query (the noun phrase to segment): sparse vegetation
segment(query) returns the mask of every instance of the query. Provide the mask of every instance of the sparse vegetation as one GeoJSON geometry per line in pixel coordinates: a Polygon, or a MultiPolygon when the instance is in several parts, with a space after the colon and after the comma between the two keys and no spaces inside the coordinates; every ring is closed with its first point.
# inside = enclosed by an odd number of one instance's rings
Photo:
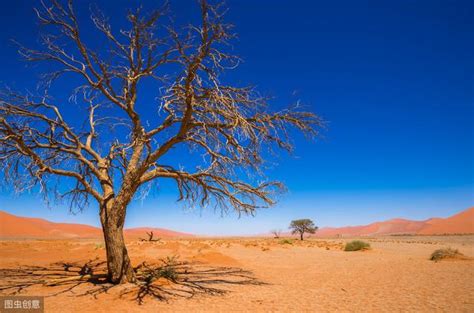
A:
{"type": "Polygon", "coordinates": [[[176,268],[179,264],[177,256],[173,256],[169,257],[169,256],[165,258],[167,259],[162,259],[163,265],[158,271],[157,276],[163,278],[170,280],[174,282],[178,279],[178,274],[176,270],[176,268]]]}
{"type": "Polygon", "coordinates": [[[174,267],[170,266],[166,266],[161,268],[158,270],[158,277],[164,278],[174,282],[178,279],[178,275],[174,267]]]}
{"type": "Polygon", "coordinates": [[[96,243],[95,246],[95,250],[102,249],[104,248],[104,244],[102,243],[96,243]]]}
{"type": "Polygon", "coordinates": [[[465,258],[463,257],[465,256],[456,249],[453,249],[449,247],[448,248],[444,248],[435,250],[431,255],[430,260],[437,262],[438,261],[445,259],[465,258]]]}
{"type": "Polygon", "coordinates": [[[157,279],[162,278],[175,282],[178,280],[178,275],[177,268],[180,264],[177,260],[177,256],[170,257],[166,257],[166,259],[162,259],[161,261],[163,265],[157,268],[151,266],[144,262],[137,268],[137,273],[141,275],[144,281],[149,284],[153,281],[157,279]]]}
{"type": "Polygon", "coordinates": [[[356,240],[346,243],[345,248],[344,246],[344,251],[355,251],[366,250],[370,249],[370,244],[366,242],[358,240],[356,240]]]}
{"type": "Polygon", "coordinates": [[[293,243],[293,241],[289,239],[283,239],[278,243],[283,244],[288,244],[292,245],[293,243]]]}

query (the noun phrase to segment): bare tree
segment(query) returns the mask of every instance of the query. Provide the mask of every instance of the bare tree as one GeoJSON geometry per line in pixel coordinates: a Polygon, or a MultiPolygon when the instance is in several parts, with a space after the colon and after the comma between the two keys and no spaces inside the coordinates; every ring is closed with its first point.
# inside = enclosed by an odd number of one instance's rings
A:
{"type": "Polygon", "coordinates": [[[152,241],[154,236],[154,235],[153,231],[148,232],[150,233],[146,232],[149,238],[148,237],[148,241],[152,241]]]}
{"type": "Polygon", "coordinates": [[[292,151],[289,128],[295,128],[310,136],[316,136],[322,121],[315,114],[301,111],[298,105],[280,111],[270,110],[267,98],[259,95],[252,87],[232,85],[221,81],[222,73],[237,66],[240,60],[229,52],[228,42],[234,37],[231,25],[224,22],[222,5],[209,5],[205,0],[200,1],[201,24],[178,27],[167,21],[167,6],[145,14],[140,10],[132,11],[127,15],[129,29],[116,31],[100,11],[92,9],[91,20],[98,34],[87,43],[71,1],[51,0],[35,10],[40,23],[45,28],[40,49],[30,49],[20,45],[19,52],[28,62],[49,62],[52,71],[41,77],[37,95],[6,89],[0,94],[0,160],[6,181],[20,191],[39,185],[44,194],[70,200],[71,209],[84,209],[92,198],[98,202],[106,249],[109,281],[113,283],[134,282],[135,276],[124,241],[123,230],[127,206],[142,191],[146,193],[152,181],[159,179],[174,179],[182,201],[202,206],[214,206],[223,210],[233,209],[240,213],[253,213],[257,208],[273,205],[274,195],[284,187],[280,182],[265,181],[262,171],[264,156],[278,148],[292,151]],[[59,99],[50,95],[51,87],[58,78],[72,81],[76,84],[69,99],[59,99]],[[157,90],[155,111],[148,100],[142,100],[143,89],[157,90]],[[184,166],[191,155],[199,156],[197,164],[184,166]],[[100,34],[105,42],[96,49],[100,34]],[[164,158],[174,150],[173,157],[164,158]]]}
{"type": "Polygon", "coordinates": [[[275,240],[276,239],[280,238],[282,231],[281,229],[275,229],[270,232],[274,235],[275,240]]]}
{"type": "Polygon", "coordinates": [[[151,242],[156,241],[160,241],[161,239],[162,238],[154,239],[153,240],[154,235],[153,231],[149,231],[151,232],[146,232],[146,233],[148,237],[148,239],[140,238],[140,241],[149,241],[151,242]]]}

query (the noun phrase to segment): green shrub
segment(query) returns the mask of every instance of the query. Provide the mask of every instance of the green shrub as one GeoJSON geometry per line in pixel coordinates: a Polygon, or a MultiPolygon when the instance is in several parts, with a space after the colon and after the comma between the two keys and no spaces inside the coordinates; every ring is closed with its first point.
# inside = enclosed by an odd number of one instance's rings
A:
{"type": "Polygon", "coordinates": [[[104,244],[102,243],[96,243],[95,246],[95,250],[102,249],[104,248],[104,244]]]}
{"type": "Polygon", "coordinates": [[[293,241],[289,239],[283,239],[278,243],[283,244],[291,244],[289,245],[293,244],[293,241]]]}
{"type": "Polygon", "coordinates": [[[138,278],[142,281],[147,285],[151,284],[157,279],[163,278],[171,281],[175,283],[178,281],[179,274],[177,268],[181,264],[177,261],[177,257],[173,256],[174,257],[168,257],[165,259],[161,259],[162,265],[158,267],[148,265],[146,262],[144,262],[138,266],[136,270],[138,278]]]}
{"type": "Polygon", "coordinates": [[[356,240],[346,243],[344,250],[345,251],[354,251],[365,250],[370,249],[370,244],[363,241],[357,240],[356,240]]]}
{"type": "Polygon", "coordinates": [[[166,259],[162,259],[163,266],[158,269],[157,274],[156,272],[158,278],[164,278],[170,280],[174,282],[178,279],[178,274],[176,270],[176,268],[179,264],[177,256],[170,256],[172,257],[167,256],[166,259]]]}
{"type": "Polygon", "coordinates": [[[449,247],[450,248],[444,248],[435,250],[431,255],[430,260],[436,261],[440,261],[440,260],[444,259],[463,258],[461,257],[465,256],[456,249],[453,249],[449,247]]]}
{"type": "Polygon", "coordinates": [[[158,270],[157,277],[160,278],[164,278],[170,280],[174,282],[178,279],[178,274],[175,269],[174,267],[168,266],[164,266],[158,270]]]}

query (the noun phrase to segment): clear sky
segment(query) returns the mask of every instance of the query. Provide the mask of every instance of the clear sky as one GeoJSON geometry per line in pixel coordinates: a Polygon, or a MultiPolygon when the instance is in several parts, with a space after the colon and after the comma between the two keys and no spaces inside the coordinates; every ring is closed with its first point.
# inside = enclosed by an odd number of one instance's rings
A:
{"type": "MultiPolygon", "coordinates": [[[[268,172],[268,177],[285,182],[289,190],[276,207],[259,211],[255,217],[238,217],[233,214],[223,215],[207,210],[187,210],[177,201],[174,185],[165,182],[146,200],[133,202],[128,212],[126,226],[155,226],[202,234],[249,234],[266,232],[273,228],[286,228],[292,218],[311,218],[320,226],[336,226],[362,224],[395,217],[423,219],[435,216],[445,217],[474,205],[474,18],[474,1],[300,1],[270,1],[228,0],[227,20],[235,24],[239,39],[234,42],[234,49],[245,61],[240,68],[227,75],[228,79],[255,84],[260,91],[275,97],[274,103],[279,106],[300,99],[329,123],[324,138],[312,143],[296,136],[296,149],[293,156],[282,154],[276,166],[268,172]]],[[[13,38],[25,44],[34,44],[37,39],[37,25],[32,9],[36,2],[28,0],[1,1],[0,8],[0,51],[1,61],[0,82],[20,89],[32,87],[37,74],[34,68],[24,66],[9,39],[13,38]]],[[[99,225],[96,205],[76,215],[69,214],[65,205],[58,204],[49,209],[35,193],[14,196],[7,187],[0,191],[0,209],[19,215],[42,217],[55,221],[66,221],[99,225]]],[[[114,21],[120,24],[126,8],[135,6],[139,1],[94,1],[114,21]]],[[[170,1],[176,20],[187,19],[198,14],[195,1],[170,1]]],[[[76,1],[77,10],[87,13],[89,1],[76,1]]],[[[140,1],[147,9],[160,1],[140,1]]]]}

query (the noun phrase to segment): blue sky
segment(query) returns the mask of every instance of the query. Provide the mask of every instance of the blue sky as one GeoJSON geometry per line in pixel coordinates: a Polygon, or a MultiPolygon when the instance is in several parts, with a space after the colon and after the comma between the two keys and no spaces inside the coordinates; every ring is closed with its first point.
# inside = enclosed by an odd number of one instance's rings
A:
{"type": "MultiPolygon", "coordinates": [[[[176,195],[173,185],[165,182],[146,200],[133,202],[128,213],[126,225],[163,227],[203,234],[241,234],[265,232],[273,228],[286,228],[292,218],[312,218],[319,226],[336,226],[362,224],[395,217],[423,219],[433,216],[449,216],[474,204],[474,33],[474,3],[470,1],[265,1],[229,0],[227,20],[235,24],[239,38],[234,44],[234,49],[245,61],[240,68],[227,75],[227,79],[256,84],[259,90],[275,97],[275,105],[280,106],[298,99],[329,122],[324,138],[312,143],[296,135],[296,149],[293,156],[282,154],[276,166],[268,172],[268,176],[285,182],[289,190],[276,207],[259,211],[255,217],[238,217],[232,213],[225,216],[205,209],[188,210],[175,201],[176,195]]],[[[0,51],[1,61],[0,82],[20,88],[31,86],[35,81],[35,68],[24,67],[9,39],[35,44],[37,33],[33,12],[34,0],[1,2],[1,18],[0,51]]],[[[69,214],[65,205],[55,205],[50,210],[34,192],[14,197],[7,188],[0,192],[0,208],[15,214],[47,218],[51,220],[98,224],[97,208],[93,206],[76,215],[69,214]]],[[[126,9],[139,1],[95,1],[113,21],[121,18],[126,9]]],[[[177,20],[190,18],[198,13],[194,1],[170,1],[177,20]]],[[[87,1],[76,1],[78,9],[87,13],[87,1]]],[[[146,9],[159,1],[142,1],[146,9]]]]}

